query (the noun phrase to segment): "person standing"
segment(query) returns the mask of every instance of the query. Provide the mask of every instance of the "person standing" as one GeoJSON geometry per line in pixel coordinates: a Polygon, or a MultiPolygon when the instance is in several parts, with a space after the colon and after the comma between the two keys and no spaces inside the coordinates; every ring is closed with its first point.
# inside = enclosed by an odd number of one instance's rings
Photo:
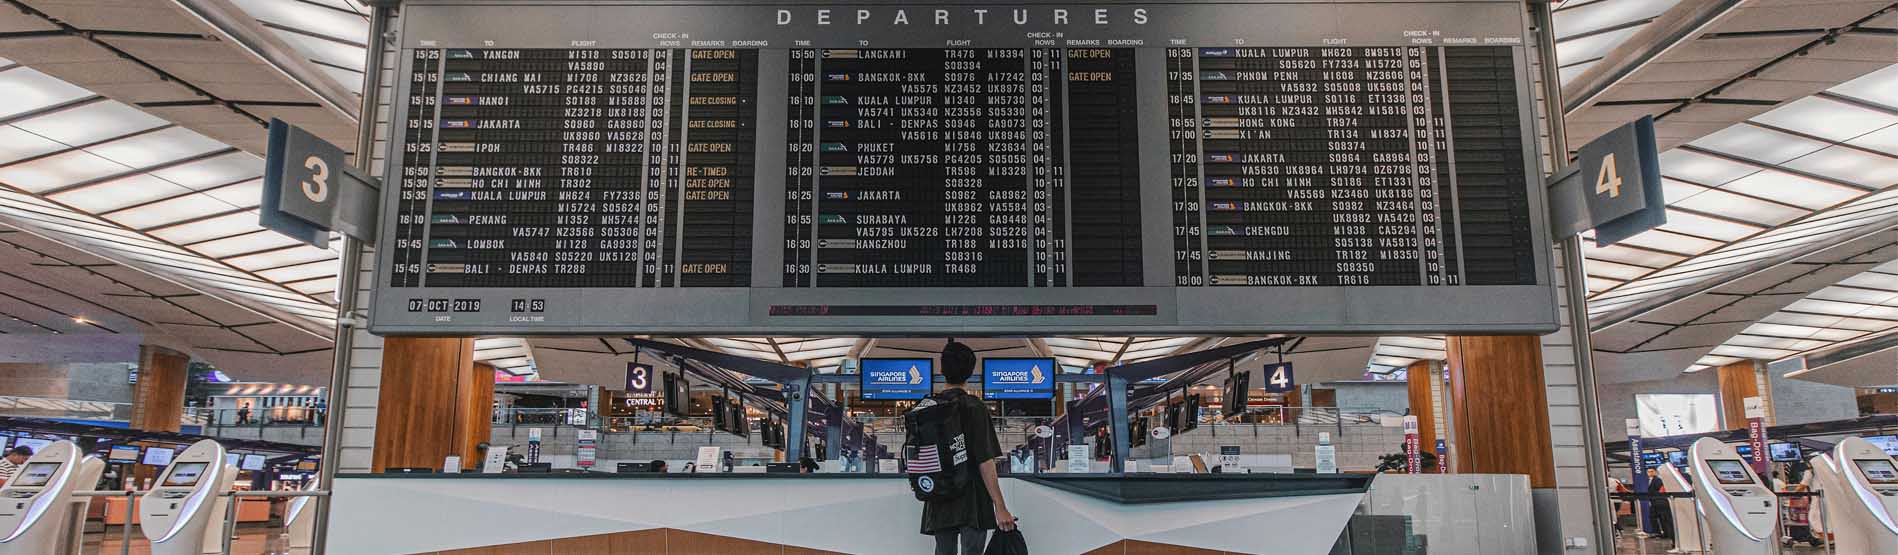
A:
{"type": "Polygon", "coordinates": [[[10,481],[20,468],[33,454],[33,450],[29,447],[22,445],[6,451],[5,456],[0,459],[0,484],[10,481]]]}
{"type": "Polygon", "coordinates": [[[925,502],[922,513],[921,533],[935,537],[935,555],[979,555],[983,552],[989,530],[1014,530],[1016,519],[1008,510],[999,485],[997,461],[1003,456],[987,405],[979,398],[968,393],[964,388],[974,372],[976,358],[972,349],[951,339],[942,352],[942,374],[947,385],[944,390],[931,396],[936,402],[952,404],[958,408],[960,428],[966,439],[968,459],[979,473],[979,482],[959,496],[945,500],[925,502]]]}
{"type": "Polygon", "coordinates": [[[241,403],[238,411],[237,412],[238,420],[237,425],[248,425],[250,422],[251,409],[249,403],[241,403]]]}

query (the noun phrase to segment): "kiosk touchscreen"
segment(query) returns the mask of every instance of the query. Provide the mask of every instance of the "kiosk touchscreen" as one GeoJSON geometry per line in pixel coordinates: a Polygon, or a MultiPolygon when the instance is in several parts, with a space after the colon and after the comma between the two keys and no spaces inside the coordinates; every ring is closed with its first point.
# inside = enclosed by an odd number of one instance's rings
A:
{"type": "Polygon", "coordinates": [[[225,463],[226,450],[214,440],[203,440],[187,448],[173,459],[152,489],[141,499],[139,508],[143,533],[150,542],[152,555],[192,555],[221,552],[222,543],[219,534],[206,533],[211,528],[221,529],[222,517],[230,498],[221,494],[231,490],[238,469],[225,463]]]}
{"type": "MultiPolygon", "coordinates": [[[[1669,552],[1697,553],[1702,551],[1702,541],[1698,526],[1689,526],[1695,519],[1694,512],[1695,500],[1688,498],[1669,498],[1667,503],[1672,519],[1675,537],[1675,549],[1669,552]]],[[[1679,468],[1671,464],[1659,465],[1658,473],[1666,492],[1692,492],[1694,488],[1685,475],[1682,474],[1679,468]]]]}
{"type": "Polygon", "coordinates": [[[96,457],[84,457],[72,442],[61,440],[47,444],[24,463],[0,491],[0,553],[40,554],[45,553],[66,553],[74,547],[65,535],[71,519],[73,491],[91,491],[104,467],[96,457]]]}
{"type": "Polygon", "coordinates": [[[1773,537],[1778,515],[1778,497],[1754,474],[1746,462],[1733,447],[1713,438],[1701,438],[1692,447],[1690,456],[1692,474],[1698,478],[1694,490],[1697,511],[1704,526],[1708,549],[1712,553],[1739,555],[1777,553],[1777,545],[1773,537]]]}
{"type": "Polygon", "coordinates": [[[1824,494],[1829,530],[1833,532],[1838,553],[1844,555],[1898,553],[1898,464],[1879,446],[1854,436],[1840,441],[1829,456],[1815,456],[1812,463],[1816,484],[1824,494]]]}

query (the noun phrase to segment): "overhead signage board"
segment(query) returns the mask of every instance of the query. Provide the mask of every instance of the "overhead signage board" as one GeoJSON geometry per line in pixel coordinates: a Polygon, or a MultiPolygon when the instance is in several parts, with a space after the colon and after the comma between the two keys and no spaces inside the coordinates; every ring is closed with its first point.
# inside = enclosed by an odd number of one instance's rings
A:
{"type": "Polygon", "coordinates": [[[907,334],[1376,332],[1541,333],[1557,329],[1544,191],[1539,175],[1522,12],[1515,1],[1314,3],[1309,1],[1085,5],[1029,2],[1013,6],[873,3],[777,5],[419,1],[404,2],[371,330],[404,334],[907,334]]]}
{"type": "Polygon", "coordinates": [[[1294,391],[1297,385],[1292,363],[1286,362],[1285,363],[1265,364],[1261,372],[1265,377],[1263,388],[1265,392],[1282,394],[1294,391]]]}
{"type": "Polygon", "coordinates": [[[912,400],[921,399],[932,392],[933,380],[933,360],[920,358],[866,358],[859,361],[860,382],[862,398],[868,400],[912,400]]]}
{"type": "Polygon", "coordinates": [[[336,231],[367,241],[374,241],[381,193],[375,180],[359,174],[350,165],[347,153],[341,148],[307,131],[278,119],[272,119],[268,125],[266,165],[259,216],[261,225],[320,248],[326,247],[329,232],[336,231]]]}
{"type": "Polygon", "coordinates": [[[1637,120],[1613,129],[1578,149],[1576,162],[1551,189],[1552,220],[1559,231],[1570,234],[1594,229],[1596,244],[1607,246],[1666,223],[1666,209],[1660,174],[1658,149],[1652,116],[1643,116],[1637,120]]]}
{"type": "Polygon", "coordinates": [[[983,394],[985,399],[1052,399],[1056,370],[1055,361],[1051,358],[984,358],[981,363],[983,394]]]}

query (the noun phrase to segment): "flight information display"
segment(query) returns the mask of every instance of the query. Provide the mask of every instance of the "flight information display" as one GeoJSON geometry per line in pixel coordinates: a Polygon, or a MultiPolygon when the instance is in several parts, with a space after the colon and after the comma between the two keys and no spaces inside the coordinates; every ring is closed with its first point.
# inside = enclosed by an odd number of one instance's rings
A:
{"type": "Polygon", "coordinates": [[[1522,12],[1513,1],[1087,5],[1035,2],[1009,7],[945,4],[707,5],[423,0],[404,3],[388,161],[372,329],[380,333],[918,333],[1537,332],[1555,329],[1556,313],[1531,107],[1522,12]]]}

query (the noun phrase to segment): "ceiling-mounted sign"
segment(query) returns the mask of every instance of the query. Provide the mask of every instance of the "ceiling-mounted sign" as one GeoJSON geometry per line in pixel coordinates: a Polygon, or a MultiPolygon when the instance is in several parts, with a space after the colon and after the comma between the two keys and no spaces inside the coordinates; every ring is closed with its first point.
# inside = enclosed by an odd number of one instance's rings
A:
{"type": "Polygon", "coordinates": [[[654,367],[649,364],[628,362],[626,368],[625,390],[628,394],[641,395],[650,395],[654,393],[653,379],[654,375],[654,367]]]}
{"type": "Polygon", "coordinates": [[[1292,363],[1265,364],[1261,372],[1264,377],[1263,388],[1265,392],[1282,394],[1294,391],[1297,386],[1292,363]]]}
{"type": "Polygon", "coordinates": [[[1547,333],[1558,327],[1524,23],[1519,0],[1121,3],[1087,6],[1029,0],[1001,8],[979,3],[905,6],[864,0],[827,5],[607,0],[583,2],[411,0],[403,4],[388,140],[372,331],[387,334],[941,335],[1363,333],[1547,333]]]}
{"type": "Polygon", "coordinates": [[[363,175],[350,166],[347,154],[343,149],[305,130],[273,118],[269,126],[263,193],[259,212],[261,225],[320,248],[326,247],[329,232],[336,231],[369,242],[376,240],[380,186],[374,178],[363,175]]]}
{"type": "Polygon", "coordinates": [[[1606,133],[1578,149],[1576,162],[1559,175],[1550,192],[1553,225],[1569,235],[1595,229],[1595,243],[1606,246],[1666,223],[1665,200],[1662,189],[1657,145],[1652,116],[1643,117],[1606,133]]]}

